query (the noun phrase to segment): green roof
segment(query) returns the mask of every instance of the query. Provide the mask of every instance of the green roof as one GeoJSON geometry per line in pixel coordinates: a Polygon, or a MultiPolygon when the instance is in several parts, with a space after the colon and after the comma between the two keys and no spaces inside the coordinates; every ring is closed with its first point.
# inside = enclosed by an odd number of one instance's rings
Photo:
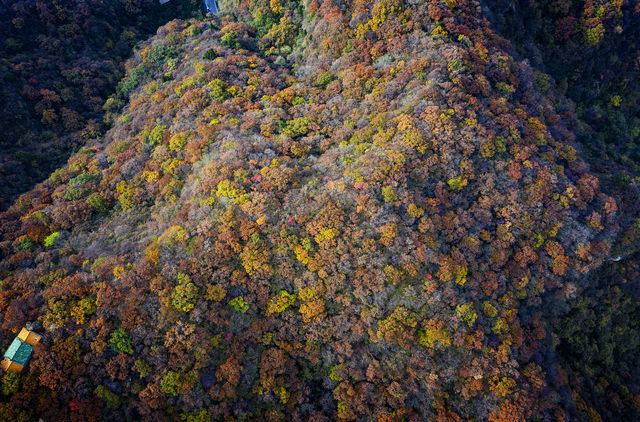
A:
{"type": "Polygon", "coordinates": [[[24,366],[29,359],[34,347],[16,337],[11,344],[5,353],[4,357],[20,365],[24,366]]]}

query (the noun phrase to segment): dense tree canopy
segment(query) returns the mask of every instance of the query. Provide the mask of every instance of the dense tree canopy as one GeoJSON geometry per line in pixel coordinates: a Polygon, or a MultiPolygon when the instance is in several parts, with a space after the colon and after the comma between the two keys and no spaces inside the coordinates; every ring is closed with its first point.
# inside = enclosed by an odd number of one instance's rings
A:
{"type": "Polygon", "coordinates": [[[127,72],[102,106],[112,127],[101,137],[93,137],[63,166],[0,214],[0,339],[4,345],[26,323],[34,320],[44,337],[28,367],[20,376],[3,376],[0,419],[89,420],[478,420],[503,421],[637,418],[640,405],[638,362],[637,261],[612,260],[611,250],[639,241],[640,225],[621,224],[619,206],[635,194],[631,190],[617,201],[607,193],[582,157],[575,107],[525,61],[514,60],[511,44],[494,31],[477,3],[465,0],[427,1],[246,0],[220,3],[228,13],[197,20],[175,20],[160,28],[126,63],[127,72]],[[622,278],[609,290],[605,281],[612,273],[622,278]]]}
{"type": "MultiPolygon", "coordinates": [[[[0,209],[6,209],[16,195],[24,192],[47,177],[54,170],[64,164],[69,155],[87,141],[99,135],[104,129],[102,118],[106,99],[123,74],[123,64],[138,41],[153,34],[159,25],[179,16],[190,16],[195,13],[201,14],[199,0],[176,0],[161,7],[156,0],[65,0],[49,1],[22,0],[0,2],[0,102],[0,209]]],[[[107,109],[113,111],[115,104],[108,104],[107,109]]]]}

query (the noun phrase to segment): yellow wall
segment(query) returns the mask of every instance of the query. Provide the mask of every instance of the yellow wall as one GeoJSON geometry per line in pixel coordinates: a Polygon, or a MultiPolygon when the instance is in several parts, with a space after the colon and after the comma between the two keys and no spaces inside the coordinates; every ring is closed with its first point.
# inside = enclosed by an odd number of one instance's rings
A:
{"type": "Polygon", "coordinates": [[[38,335],[30,331],[25,328],[22,328],[22,329],[18,335],[18,338],[27,343],[33,346],[34,346],[39,343],[41,337],[38,335]]]}
{"type": "Polygon", "coordinates": [[[21,372],[23,368],[23,366],[11,361],[6,358],[4,358],[0,364],[5,371],[17,372],[21,372]]]}

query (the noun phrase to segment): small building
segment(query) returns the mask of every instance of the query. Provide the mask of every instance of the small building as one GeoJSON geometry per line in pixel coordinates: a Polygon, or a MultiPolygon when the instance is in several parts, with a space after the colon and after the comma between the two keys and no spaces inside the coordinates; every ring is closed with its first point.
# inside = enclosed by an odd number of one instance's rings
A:
{"type": "MultiPolygon", "coordinates": [[[[203,0],[203,5],[206,12],[206,13],[210,13],[215,14],[219,13],[219,5],[217,0],[203,0]]],[[[168,3],[171,0],[158,0],[160,5],[168,3]]]]}
{"type": "Polygon", "coordinates": [[[206,12],[209,13],[216,14],[219,12],[219,8],[218,1],[216,0],[204,0],[204,4],[206,12]]]}
{"type": "Polygon", "coordinates": [[[18,335],[13,341],[5,353],[4,358],[0,364],[1,367],[6,371],[21,372],[25,365],[26,365],[32,354],[34,346],[39,343],[41,336],[34,332],[23,328],[18,335]]]}

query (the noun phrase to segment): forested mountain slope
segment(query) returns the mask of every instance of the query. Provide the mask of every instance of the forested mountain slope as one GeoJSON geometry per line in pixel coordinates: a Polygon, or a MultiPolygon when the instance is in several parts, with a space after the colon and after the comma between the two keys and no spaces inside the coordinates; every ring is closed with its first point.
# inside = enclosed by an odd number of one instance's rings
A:
{"type": "MultiPolygon", "coordinates": [[[[70,154],[78,150],[86,141],[102,134],[105,128],[102,118],[105,102],[123,75],[123,63],[130,55],[135,44],[155,33],[157,27],[177,17],[189,17],[196,13],[201,14],[200,0],[177,0],[161,6],[156,0],[65,0],[47,1],[25,0],[1,0],[0,5],[0,209],[5,210],[16,196],[32,188],[36,183],[46,179],[51,172],[65,163],[70,154]]],[[[107,104],[107,111],[117,111],[118,103],[107,104]]]]}
{"type": "Polygon", "coordinates": [[[625,383],[638,378],[637,357],[640,353],[639,331],[640,327],[640,291],[637,287],[640,277],[640,93],[640,4],[635,0],[593,2],[583,1],[504,2],[500,0],[482,1],[483,11],[495,29],[511,41],[514,54],[529,61],[540,72],[535,76],[543,85],[555,79],[559,91],[575,102],[579,124],[574,131],[581,155],[589,162],[592,173],[599,178],[603,190],[614,197],[619,205],[617,221],[621,229],[612,245],[612,258],[598,271],[590,275],[593,281],[591,288],[579,297],[568,314],[550,323],[557,328],[560,355],[569,368],[573,386],[595,406],[605,420],[636,419],[637,415],[620,415],[619,392],[626,392],[625,383]]]}
{"type": "Polygon", "coordinates": [[[205,20],[174,21],[139,48],[113,98],[128,100],[104,138],[93,140],[47,180],[17,200],[0,218],[2,344],[28,321],[37,321],[45,338],[21,377],[5,376],[0,411],[3,419],[98,420],[561,420],[638,415],[637,372],[632,361],[625,377],[602,393],[586,394],[559,360],[557,346],[571,328],[551,325],[569,313],[585,292],[598,288],[588,275],[606,260],[616,231],[617,202],[603,192],[577,152],[573,131],[578,124],[572,106],[551,86],[542,86],[533,69],[508,54],[509,44],[491,30],[478,4],[464,1],[251,1],[222,5],[230,14],[205,20]],[[610,410],[600,400],[605,396],[619,406],[610,410]]]}
{"type": "Polygon", "coordinates": [[[558,83],[560,90],[577,104],[578,114],[586,125],[580,131],[584,139],[582,143],[590,161],[596,163],[595,170],[604,174],[613,170],[626,170],[628,180],[640,174],[640,94],[637,88],[640,82],[640,3],[635,0],[575,1],[508,2],[497,0],[487,0],[482,2],[494,27],[512,41],[514,47],[522,57],[528,58],[534,67],[551,75],[558,83]]]}

